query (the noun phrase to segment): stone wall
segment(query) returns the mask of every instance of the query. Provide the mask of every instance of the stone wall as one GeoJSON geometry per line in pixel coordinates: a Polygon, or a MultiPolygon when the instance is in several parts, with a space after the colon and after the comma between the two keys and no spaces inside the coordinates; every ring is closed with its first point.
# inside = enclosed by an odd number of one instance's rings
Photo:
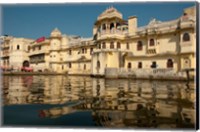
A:
{"type": "Polygon", "coordinates": [[[182,79],[186,79],[187,77],[185,72],[175,72],[175,70],[171,69],[132,69],[118,68],[106,68],[105,71],[105,77],[108,78],[136,78],[153,79],[182,79]]]}

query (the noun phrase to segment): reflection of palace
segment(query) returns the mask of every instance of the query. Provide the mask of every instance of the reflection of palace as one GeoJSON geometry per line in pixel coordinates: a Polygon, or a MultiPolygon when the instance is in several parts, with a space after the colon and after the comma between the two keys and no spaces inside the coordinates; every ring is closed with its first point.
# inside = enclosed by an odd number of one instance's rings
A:
{"type": "Polygon", "coordinates": [[[34,71],[49,71],[72,74],[91,74],[97,76],[116,76],[120,75],[121,76],[129,74],[143,76],[154,73],[161,75],[181,75],[179,74],[174,74],[184,69],[195,68],[195,56],[196,36],[195,23],[196,25],[195,7],[191,7],[184,10],[183,15],[174,20],[162,22],[155,19],[151,20],[148,25],[141,27],[137,27],[137,17],[133,16],[128,18],[128,20],[124,20],[122,14],[114,8],[112,7],[105,10],[102,14],[98,16],[93,28],[93,38],[82,38],[78,36],[72,36],[63,34],[56,28],[51,32],[49,38],[42,37],[36,40],[34,40],[23,38],[17,38],[9,36],[4,36],[3,41],[1,55],[2,56],[1,65],[4,69],[18,69],[23,66],[30,66],[34,68],[34,71]]]}
{"type": "MultiPolygon", "coordinates": [[[[6,89],[4,89],[4,100],[5,104],[24,104],[28,103],[28,97],[30,94],[30,92],[28,88],[26,87],[30,87],[30,86],[32,82],[32,77],[28,76],[24,76],[26,77],[12,77],[8,80],[9,81],[4,83],[8,83],[8,88],[6,89]]],[[[5,79],[9,77],[7,77],[2,78],[5,79]]]]}
{"type": "MultiPolygon", "coordinates": [[[[41,87],[44,87],[43,94],[42,98],[40,103],[49,104],[63,104],[62,106],[58,106],[46,109],[39,111],[39,116],[43,118],[45,117],[54,118],[80,111],[92,111],[92,115],[93,119],[98,126],[114,127],[153,127],[164,128],[187,127],[194,127],[195,121],[195,113],[194,104],[195,100],[194,90],[190,88],[183,84],[178,84],[174,82],[160,82],[155,81],[149,82],[150,81],[130,80],[111,80],[99,79],[83,77],[72,77],[59,76],[55,77],[33,78],[33,83],[38,79],[42,79],[41,87]],[[67,102],[72,102],[68,105],[67,102]]],[[[35,96],[32,90],[32,98],[37,97],[35,93],[35,96]]],[[[37,101],[38,98],[34,100],[37,101]]]]}

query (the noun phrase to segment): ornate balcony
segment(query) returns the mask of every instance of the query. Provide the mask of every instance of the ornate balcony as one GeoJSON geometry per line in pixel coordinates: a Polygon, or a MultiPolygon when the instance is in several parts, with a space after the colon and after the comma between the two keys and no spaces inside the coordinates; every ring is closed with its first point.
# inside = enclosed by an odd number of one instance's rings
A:
{"type": "Polygon", "coordinates": [[[99,33],[98,34],[98,39],[113,38],[119,38],[123,37],[128,34],[128,31],[114,30],[115,29],[111,30],[108,30],[102,31],[99,33]]]}
{"type": "Polygon", "coordinates": [[[153,55],[157,53],[156,50],[157,49],[148,49],[147,52],[148,55],[153,55]]]}

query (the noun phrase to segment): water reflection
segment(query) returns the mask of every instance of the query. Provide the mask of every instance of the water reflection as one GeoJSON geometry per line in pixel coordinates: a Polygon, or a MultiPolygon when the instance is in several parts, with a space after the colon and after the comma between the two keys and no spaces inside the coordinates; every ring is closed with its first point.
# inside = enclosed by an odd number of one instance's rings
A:
{"type": "Polygon", "coordinates": [[[93,123],[98,126],[118,128],[127,127],[167,128],[194,128],[195,122],[195,110],[194,106],[195,100],[195,95],[194,91],[195,87],[193,82],[186,84],[183,82],[151,81],[112,79],[98,79],[86,77],[49,76],[5,76],[3,79],[3,98],[4,106],[7,107],[18,104],[18,105],[43,104],[55,104],[60,106],[52,106],[46,109],[42,109],[38,108],[38,112],[37,114],[39,118],[59,118],[66,115],[83,111],[87,111],[91,112],[93,123]],[[67,105],[70,101],[72,105],[67,105]]]}

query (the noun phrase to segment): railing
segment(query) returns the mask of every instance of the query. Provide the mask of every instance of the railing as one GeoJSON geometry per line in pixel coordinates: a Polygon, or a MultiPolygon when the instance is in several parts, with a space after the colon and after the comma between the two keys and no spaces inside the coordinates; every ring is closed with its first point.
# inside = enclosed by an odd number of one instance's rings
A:
{"type": "Polygon", "coordinates": [[[8,57],[9,55],[9,53],[4,53],[3,52],[2,57],[8,57]]]}
{"type": "Polygon", "coordinates": [[[30,60],[30,63],[42,63],[46,61],[43,59],[39,60],[30,60]]]}
{"type": "Polygon", "coordinates": [[[49,50],[42,49],[40,50],[30,51],[29,54],[29,56],[33,55],[42,54],[49,53],[49,50]]]}
{"type": "Polygon", "coordinates": [[[147,54],[156,54],[156,49],[148,49],[147,52],[147,54]]]}
{"type": "Polygon", "coordinates": [[[128,31],[114,30],[116,29],[112,30],[106,30],[108,31],[104,30],[106,31],[101,31],[99,34],[100,38],[101,36],[114,35],[124,35],[128,33],[128,31]]]}

